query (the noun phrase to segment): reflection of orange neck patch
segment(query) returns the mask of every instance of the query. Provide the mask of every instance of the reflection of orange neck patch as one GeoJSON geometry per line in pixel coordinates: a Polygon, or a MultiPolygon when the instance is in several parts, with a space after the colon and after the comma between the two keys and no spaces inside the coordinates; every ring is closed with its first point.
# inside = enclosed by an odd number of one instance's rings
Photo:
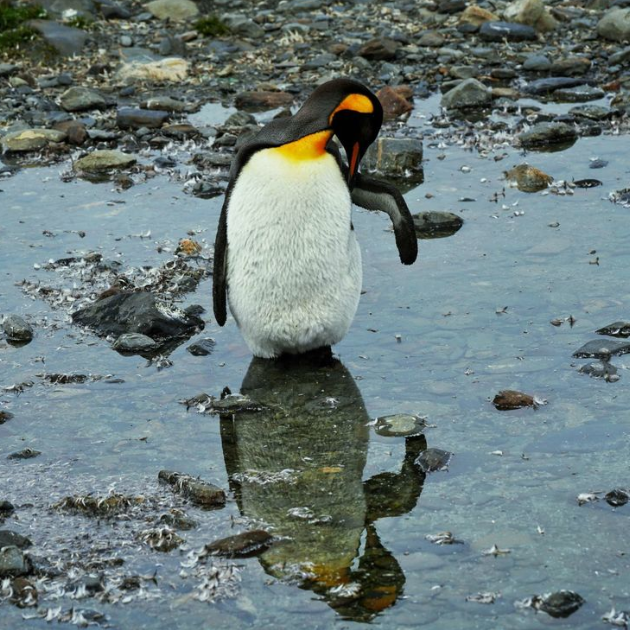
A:
{"type": "Polygon", "coordinates": [[[326,146],[332,135],[332,130],[327,130],[311,134],[293,142],[278,147],[270,150],[278,152],[285,157],[294,160],[310,160],[318,158],[325,154],[326,146]]]}
{"type": "Polygon", "coordinates": [[[360,94],[350,94],[334,109],[329,118],[330,123],[336,113],[343,110],[350,110],[355,112],[368,114],[374,112],[374,107],[372,101],[367,96],[360,94]]]}

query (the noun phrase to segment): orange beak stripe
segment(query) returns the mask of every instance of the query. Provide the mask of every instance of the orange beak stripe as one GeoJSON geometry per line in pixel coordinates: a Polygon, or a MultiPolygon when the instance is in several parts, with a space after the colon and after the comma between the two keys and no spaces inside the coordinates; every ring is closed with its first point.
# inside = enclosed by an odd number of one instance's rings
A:
{"type": "Polygon", "coordinates": [[[358,157],[360,145],[357,141],[353,146],[352,153],[350,161],[349,170],[349,178],[352,178],[355,174],[357,167],[358,157]]]}
{"type": "Polygon", "coordinates": [[[361,113],[369,114],[374,112],[374,106],[370,99],[366,96],[361,94],[349,94],[333,111],[329,117],[329,123],[332,123],[332,120],[336,113],[343,110],[349,110],[361,113]]]}

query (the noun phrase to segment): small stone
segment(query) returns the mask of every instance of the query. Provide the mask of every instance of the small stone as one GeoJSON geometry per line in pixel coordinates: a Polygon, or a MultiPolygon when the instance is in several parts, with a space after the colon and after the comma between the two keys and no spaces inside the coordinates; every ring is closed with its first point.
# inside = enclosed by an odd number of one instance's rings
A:
{"type": "Polygon", "coordinates": [[[415,461],[415,462],[424,473],[429,473],[439,471],[447,470],[453,455],[452,453],[441,449],[433,448],[428,448],[419,455],[415,461]]]}
{"type": "Polygon", "coordinates": [[[463,225],[464,221],[461,217],[451,212],[429,211],[425,211],[413,215],[415,231],[418,238],[440,238],[450,236],[457,232],[463,225]]]}
{"type": "Polygon", "coordinates": [[[0,500],[0,519],[5,518],[13,513],[15,510],[14,506],[8,501],[4,500],[0,500]]]}
{"type": "Polygon", "coordinates": [[[63,109],[70,112],[76,112],[102,108],[106,106],[106,100],[98,91],[88,88],[80,86],[74,86],[65,91],[60,98],[60,103],[63,109]]]}
{"type": "Polygon", "coordinates": [[[263,530],[254,530],[218,540],[204,547],[203,555],[213,555],[231,558],[246,558],[258,556],[270,548],[275,540],[271,534],[263,530]]]}
{"type": "MultiPolygon", "coordinates": [[[[569,114],[578,118],[585,118],[589,120],[601,121],[610,118],[611,112],[608,108],[597,105],[591,105],[581,105],[574,107],[569,110],[569,114]]],[[[593,162],[590,163],[588,168],[598,168],[592,166],[593,162]]]]}
{"type": "Polygon", "coordinates": [[[193,503],[202,507],[211,508],[224,507],[226,500],[226,496],[224,491],[215,485],[193,477],[189,475],[166,470],[161,470],[158,475],[158,480],[171,486],[174,492],[180,493],[187,498],[193,503]]]}
{"type": "Polygon", "coordinates": [[[426,535],[425,538],[430,542],[434,544],[440,545],[444,545],[463,544],[463,541],[456,539],[450,531],[446,531],[444,532],[440,532],[434,535],[426,535]]]}
{"type": "Polygon", "coordinates": [[[157,110],[150,110],[131,108],[122,108],[117,111],[116,123],[119,128],[124,129],[138,129],[143,127],[150,128],[159,128],[168,120],[170,116],[169,112],[157,110]]]}
{"type": "Polygon", "coordinates": [[[543,190],[549,186],[553,180],[551,176],[538,169],[527,164],[521,164],[504,173],[506,180],[515,182],[518,189],[524,192],[532,193],[543,190]]]}
{"type": "Polygon", "coordinates": [[[410,173],[422,173],[423,144],[419,138],[384,138],[380,137],[371,145],[366,154],[363,161],[364,168],[382,173],[394,178],[408,178],[410,173]]]}
{"type": "Polygon", "coordinates": [[[545,72],[549,70],[551,66],[551,63],[546,55],[537,53],[529,54],[523,63],[523,69],[527,71],[538,72],[545,72]]]}
{"type": "Polygon", "coordinates": [[[536,124],[529,130],[520,134],[517,139],[521,147],[528,149],[559,144],[572,144],[577,138],[577,132],[574,127],[564,123],[549,123],[545,122],[536,124]]]}
{"type": "Polygon", "coordinates": [[[213,351],[216,344],[215,340],[210,338],[205,338],[207,339],[202,339],[192,344],[186,348],[188,352],[194,356],[206,356],[210,355],[213,351]]]}
{"type": "Polygon", "coordinates": [[[6,422],[14,417],[12,413],[2,410],[0,410],[0,425],[4,424],[6,422]]]}
{"type": "Polygon", "coordinates": [[[12,546],[22,549],[32,546],[32,542],[29,538],[11,530],[0,530],[0,548],[12,546]]]}
{"type": "Polygon", "coordinates": [[[45,129],[28,129],[9,133],[0,138],[4,151],[8,153],[29,152],[41,150],[52,143],[58,143],[63,141],[67,138],[65,133],[57,130],[45,129]]]}
{"type": "Polygon", "coordinates": [[[7,459],[12,460],[22,460],[35,458],[41,454],[41,452],[30,448],[26,448],[22,450],[12,453],[7,456],[7,459]]]}
{"type": "Polygon", "coordinates": [[[193,103],[189,103],[167,96],[157,96],[149,99],[142,104],[142,108],[150,110],[160,110],[168,112],[176,112],[178,113],[191,112],[197,109],[197,105],[193,103]]]}
{"type": "Polygon", "coordinates": [[[593,100],[598,100],[604,98],[605,92],[599,88],[586,85],[569,88],[562,88],[553,92],[553,99],[559,102],[585,102],[593,100]]]}
{"type": "Polygon", "coordinates": [[[572,354],[575,358],[595,358],[602,359],[607,361],[612,356],[622,355],[630,352],[630,342],[626,342],[609,339],[597,339],[588,342],[572,354]]]}
{"type": "Polygon", "coordinates": [[[556,27],[556,22],[546,8],[542,0],[515,0],[506,7],[504,13],[504,17],[506,21],[528,25],[540,32],[549,31],[556,27]]]}
{"type": "Polygon", "coordinates": [[[24,555],[20,549],[16,546],[8,546],[0,548],[0,578],[15,577],[29,574],[32,570],[32,565],[28,557],[24,555]]]}
{"type": "Polygon", "coordinates": [[[257,40],[261,38],[265,35],[264,29],[252,19],[242,14],[225,14],[221,16],[221,20],[233,34],[243,37],[257,40]]]}
{"type": "Polygon", "coordinates": [[[445,39],[443,35],[438,32],[432,31],[427,31],[417,40],[417,45],[423,47],[440,47],[444,45],[445,39]]]}
{"type": "Polygon", "coordinates": [[[10,341],[23,342],[29,342],[33,339],[34,333],[32,326],[21,317],[17,315],[10,315],[4,319],[2,326],[4,332],[10,341]]]}
{"type": "Polygon", "coordinates": [[[396,414],[388,416],[383,416],[376,419],[375,432],[379,435],[386,437],[411,437],[421,435],[427,425],[426,419],[420,416],[411,414],[396,414]]]}
{"type": "Polygon", "coordinates": [[[388,38],[375,38],[367,42],[357,50],[357,55],[371,61],[383,61],[395,59],[399,46],[398,42],[388,38]]]}
{"type": "Polygon", "coordinates": [[[587,73],[591,69],[592,63],[587,57],[570,57],[568,58],[558,60],[553,63],[550,70],[553,75],[558,76],[564,76],[568,77],[575,76],[581,76],[587,73]]]}
{"type": "Polygon", "coordinates": [[[471,24],[475,26],[480,26],[486,22],[494,22],[499,21],[499,17],[495,14],[488,10],[473,4],[468,6],[463,12],[460,17],[460,23],[471,24]]]}
{"type": "Polygon", "coordinates": [[[394,120],[403,115],[409,112],[413,109],[413,104],[408,101],[403,94],[405,90],[405,86],[400,86],[394,87],[386,86],[378,91],[376,95],[383,108],[384,118],[385,121],[394,120]]]}
{"type": "Polygon", "coordinates": [[[502,390],[493,398],[493,405],[500,410],[512,410],[527,407],[537,407],[533,397],[524,393],[512,390],[502,390]]]}
{"type": "Polygon", "coordinates": [[[198,256],[202,250],[202,246],[197,242],[189,238],[187,238],[179,241],[178,245],[175,251],[175,255],[186,256],[198,256]]]}
{"type": "Polygon", "coordinates": [[[578,594],[572,591],[564,590],[541,596],[536,596],[538,601],[534,602],[534,608],[541,610],[546,613],[555,618],[566,618],[578,610],[586,601],[578,594]]]}
{"type": "Polygon", "coordinates": [[[606,494],[604,498],[608,504],[614,507],[621,507],[627,504],[630,500],[630,491],[623,489],[615,489],[610,491],[606,494]]]}
{"type": "Polygon", "coordinates": [[[238,94],[235,98],[235,105],[237,109],[253,112],[258,111],[263,111],[291,105],[294,99],[293,95],[287,92],[275,91],[246,91],[238,94]]]}
{"type": "Polygon", "coordinates": [[[116,73],[115,78],[119,81],[127,83],[142,81],[149,81],[163,83],[171,82],[170,83],[183,81],[187,78],[189,69],[189,62],[183,59],[176,57],[171,57],[166,59],[151,61],[135,60],[123,63],[116,73]]]}
{"type": "Polygon", "coordinates": [[[181,509],[172,508],[168,513],[164,514],[160,517],[159,522],[173,527],[180,530],[191,530],[196,528],[198,524],[195,520],[188,516],[181,509]]]}
{"type": "Polygon", "coordinates": [[[59,54],[63,56],[71,56],[80,54],[86,43],[89,35],[84,31],[80,29],[63,25],[53,20],[45,20],[30,20],[27,24],[41,35],[42,39],[53,48],[59,54]]]}
{"type": "Polygon", "coordinates": [[[618,379],[617,374],[618,371],[616,367],[611,364],[607,361],[597,361],[581,366],[578,372],[594,378],[603,378],[608,381],[614,381],[618,379]]]}
{"type": "Polygon", "coordinates": [[[146,335],[138,333],[125,333],[120,335],[112,345],[112,349],[113,349],[121,353],[138,354],[145,352],[150,352],[156,350],[160,345],[150,337],[146,335]]]}
{"type": "Polygon", "coordinates": [[[89,137],[89,135],[85,124],[77,120],[61,121],[53,126],[58,130],[67,135],[67,142],[76,146],[80,146],[84,144],[89,137]]]}
{"type": "Polygon", "coordinates": [[[491,103],[492,99],[492,91],[486,86],[476,79],[472,78],[463,81],[443,95],[441,101],[441,107],[448,109],[462,109],[478,107],[482,107],[491,103]]]}
{"type": "Polygon", "coordinates": [[[611,324],[596,330],[597,334],[612,336],[613,337],[626,338],[630,337],[630,322],[626,321],[616,321],[611,324]]]}
{"type": "Polygon", "coordinates": [[[537,40],[538,36],[536,31],[533,27],[525,25],[508,22],[499,21],[497,22],[486,22],[481,25],[479,32],[480,38],[485,41],[496,42],[502,42],[505,40],[509,42],[532,41],[537,40]]]}
{"type": "Polygon", "coordinates": [[[195,17],[199,14],[199,10],[196,4],[191,0],[153,0],[144,6],[145,9],[158,19],[169,20],[176,22],[186,21],[195,17]]]}
{"type": "Polygon", "coordinates": [[[128,154],[118,150],[97,150],[81,158],[75,162],[74,167],[75,171],[83,171],[89,173],[101,173],[116,169],[128,168],[137,162],[137,158],[132,154],[128,154]]]}
{"type": "Polygon", "coordinates": [[[630,41],[630,8],[614,8],[604,15],[600,20],[597,26],[597,32],[600,37],[613,41],[622,42],[630,41]]]}

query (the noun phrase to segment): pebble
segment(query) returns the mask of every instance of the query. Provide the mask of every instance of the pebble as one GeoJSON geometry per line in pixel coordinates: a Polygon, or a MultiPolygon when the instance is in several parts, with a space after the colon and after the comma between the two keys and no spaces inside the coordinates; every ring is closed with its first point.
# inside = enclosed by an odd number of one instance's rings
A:
{"type": "Polygon", "coordinates": [[[573,353],[573,357],[580,358],[595,358],[608,360],[610,356],[616,356],[630,353],[630,342],[624,341],[619,341],[611,339],[597,339],[588,342],[573,353]]]}
{"type": "Polygon", "coordinates": [[[170,485],[173,491],[181,494],[190,500],[193,504],[209,508],[223,507],[226,501],[226,496],[224,491],[215,485],[193,477],[189,475],[167,470],[163,470],[158,473],[158,478],[160,482],[170,485]]]}
{"type": "Polygon", "coordinates": [[[28,557],[24,555],[20,549],[16,546],[8,546],[0,548],[0,578],[15,577],[29,574],[32,570],[32,565],[28,557]]]}
{"type": "Polygon", "coordinates": [[[482,107],[490,104],[492,100],[492,90],[476,79],[471,78],[463,81],[443,95],[441,101],[441,106],[446,109],[464,109],[469,108],[482,107]]]}
{"type": "Polygon", "coordinates": [[[551,176],[538,169],[527,164],[521,164],[504,173],[506,180],[515,182],[518,189],[524,192],[532,193],[543,190],[549,186],[553,180],[551,176]]]}
{"type": "Polygon", "coordinates": [[[121,129],[138,129],[142,127],[153,128],[159,128],[170,118],[170,113],[166,111],[130,108],[122,108],[117,111],[116,122],[117,126],[121,129]]]}
{"type": "Polygon", "coordinates": [[[434,448],[428,448],[418,456],[415,462],[420,468],[425,473],[447,470],[453,455],[452,453],[445,450],[434,448]]]}
{"type": "Polygon", "coordinates": [[[253,530],[218,540],[205,546],[203,553],[205,555],[215,555],[230,558],[248,558],[257,556],[269,549],[275,540],[271,534],[263,530],[253,530]]]}
{"type": "Polygon", "coordinates": [[[493,405],[499,410],[513,410],[525,407],[535,407],[536,405],[534,398],[530,395],[514,390],[502,390],[493,399],[493,405]]]}
{"type": "Polygon", "coordinates": [[[482,40],[489,42],[502,42],[505,40],[509,42],[534,41],[538,39],[537,31],[532,27],[525,25],[509,22],[500,21],[496,22],[485,22],[480,26],[479,35],[482,40]]]}
{"type": "Polygon", "coordinates": [[[124,153],[118,150],[98,150],[92,152],[76,161],[73,168],[77,171],[82,171],[90,173],[101,173],[116,169],[127,168],[136,163],[137,159],[136,155],[124,153]]]}
{"type": "Polygon", "coordinates": [[[142,107],[149,110],[156,110],[160,111],[181,113],[186,112],[194,112],[199,106],[195,103],[189,103],[167,96],[156,96],[158,97],[153,97],[143,102],[142,107]]]}
{"type": "Polygon", "coordinates": [[[395,59],[400,44],[392,39],[386,38],[376,38],[370,40],[360,47],[357,52],[357,55],[369,61],[385,61],[395,59]]]}
{"type": "Polygon", "coordinates": [[[548,71],[551,67],[551,63],[549,59],[546,55],[537,53],[532,53],[527,56],[523,63],[523,69],[527,71],[538,72],[544,72],[548,71]]]}
{"type": "Polygon", "coordinates": [[[237,109],[252,112],[263,111],[291,105],[294,99],[293,95],[287,92],[275,91],[245,91],[236,95],[235,100],[235,105],[237,109]]]}
{"type": "Polygon", "coordinates": [[[3,320],[2,328],[8,339],[12,341],[23,342],[29,342],[33,339],[34,333],[32,326],[21,317],[17,315],[10,315],[3,320]]]}
{"type": "Polygon", "coordinates": [[[104,97],[98,91],[88,88],[80,86],[75,86],[70,88],[61,95],[60,99],[60,103],[63,109],[69,112],[75,112],[101,108],[105,107],[107,103],[104,97]]]}
{"type": "Polygon", "coordinates": [[[604,15],[599,21],[597,25],[597,32],[600,37],[613,41],[620,42],[626,42],[630,41],[630,8],[614,8],[604,15]]]}
{"type": "Polygon", "coordinates": [[[153,0],[144,5],[144,9],[150,13],[155,17],[162,20],[170,20],[174,22],[185,21],[199,16],[199,9],[193,0],[153,0]]]}
{"type": "Polygon", "coordinates": [[[206,356],[211,355],[216,345],[215,340],[210,338],[206,338],[198,341],[192,344],[186,348],[188,352],[194,356],[206,356]]]}
{"type": "Polygon", "coordinates": [[[499,17],[494,13],[486,9],[475,4],[470,4],[463,12],[460,17],[460,23],[469,24],[476,26],[480,26],[486,22],[495,22],[499,21],[499,17]]]}
{"type": "Polygon", "coordinates": [[[145,352],[150,352],[156,350],[160,345],[150,337],[146,335],[138,333],[125,333],[120,335],[112,345],[112,349],[113,349],[121,353],[135,353],[139,354],[145,352]]]}
{"type": "Polygon", "coordinates": [[[414,226],[416,235],[420,238],[440,238],[450,236],[457,232],[463,225],[464,221],[460,216],[450,212],[430,211],[425,211],[413,215],[414,226]]]}
{"type": "Polygon", "coordinates": [[[61,131],[49,129],[27,129],[8,133],[2,137],[1,141],[4,151],[17,153],[38,151],[53,143],[59,143],[64,141],[67,137],[65,133],[61,131]]]}
{"type": "Polygon", "coordinates": [[[550,72],[556,76],[564,76],[568,77],[575,76],[581,76],[587,73],[591,68],[592,64],[589,58],[583,57],[570,57],[556,61],[551,65],[550,72]]]}

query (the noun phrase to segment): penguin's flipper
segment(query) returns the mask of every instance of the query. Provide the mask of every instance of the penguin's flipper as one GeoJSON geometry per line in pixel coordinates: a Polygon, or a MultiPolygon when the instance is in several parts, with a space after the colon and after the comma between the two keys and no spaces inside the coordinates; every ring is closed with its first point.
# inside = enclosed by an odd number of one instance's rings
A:
{"type": "Polygon", "coordinates": [[[359,206],[369,210],[376,210],[386,212],[392,220],[396,242],[401,262],[407,265],[413,264],[417,258],[418,246],[413,219],[408,207],[400,191],[390,184],[369,176],[358,174],[351,194],[352,202],[359,206]]]}
{"type": "Polygon", "coordinates": [[[214,249],[213,274],[213,308],[216,321],[221,327],[225,324],[227,317],[227,252],[228,245],[227,238],[227,208],[230,195],[226,194],[226,198],[222,208],[218,226],[214,249]]]}

